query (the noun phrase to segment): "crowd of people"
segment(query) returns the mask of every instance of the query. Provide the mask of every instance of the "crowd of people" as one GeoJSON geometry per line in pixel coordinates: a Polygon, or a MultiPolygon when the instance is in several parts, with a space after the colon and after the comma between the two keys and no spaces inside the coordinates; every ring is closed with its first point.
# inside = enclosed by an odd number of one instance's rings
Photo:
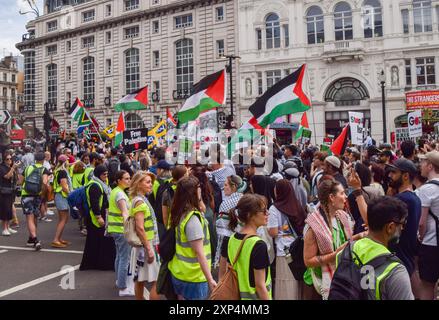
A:
{"type": "MultiPolygon", "coordinates": [[[[4,205],[0,211],[3,236],[16,236],[18,220],[16,215],[15,200],[19,196],[29,235],[26,245],[40,250],[43,245],[38,237],[37,220],[48,221],[49,203],[53,202],[59,217],[50,246],[59,249],[67,248],[72,244],[62,236],[70,217],[78,219],[79,231],[86,237],[80,270],[114,270],[119,295],[143,299],[143,288],[148,285],[151,300],[163,299],[162,277],[169,271],[173,292],[178,299],[207,299],[223,278],[230,265],[236,271],[241,299],[312,300],[331,299],[335,291],[350,291],[338,282],[348,262],[340,257],[350,253],[353,265],[375,265],[374,287],[366,290],[368,300],[436,300],[439,275],[439,144],[425,140],[417,146],[411,141],[404,141],[397,150],[389,144],[371,145],[361,152],[353,146],[340,156],[330,155],[310,145],[301,149],[298,145],[274,146],[273,164],[268,172],[251,151],[251,164],[244,164],[240,161],[214,161],[208,164],[173,164],[167,161],[165,148],[129,153],[97,143],[77,142],[72,149],[66,141],[59,141],[51,152],[26,147],[22,155],[14,150],[4,151],[0,172],[0,199],[4,205]],[[170,232],[175,234],[174,254],[165,262],[160,253],[170,232]],[[141,245],[131,246],[126,237],[126,224],[132,220],[141,245]],[[70,195],[79,190],[84,190],[86,206],[82,208],[71,206],[70,195]],[[303,262],[303,271],[292,272],[291,259],[303,262]],[[378,257],[391,257],[377,265],[378,257]]],[[[224,149],[219,145],[214,147],[220,155],[224,149]]]]}

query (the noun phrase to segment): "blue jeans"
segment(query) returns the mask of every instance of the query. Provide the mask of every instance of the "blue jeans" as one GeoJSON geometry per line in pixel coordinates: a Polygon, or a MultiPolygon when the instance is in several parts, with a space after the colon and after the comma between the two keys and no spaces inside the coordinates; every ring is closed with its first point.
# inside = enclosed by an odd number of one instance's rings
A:
{"type": "Polygon", "coordinates": [[[116,250],[115,268],[117,283],[118,288],[123,289],[127,287],[126,280],[127,280],[130,255],[131,251],[131,247],[125,239],[124,234],[112,233],[111,235],[114,239],[116,250]]]}

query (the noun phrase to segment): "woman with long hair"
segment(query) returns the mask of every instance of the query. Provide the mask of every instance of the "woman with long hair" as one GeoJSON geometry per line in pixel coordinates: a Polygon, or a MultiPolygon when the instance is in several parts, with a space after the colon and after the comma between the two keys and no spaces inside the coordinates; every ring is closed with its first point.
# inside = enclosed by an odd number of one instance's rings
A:
{"type": "Polygon", "coordinates": [[[71,243],[62,239],[62,235],[69,216],[69,205],[67,200],[68,194],[73,190],[71,178],[69,174],[69,164],[68,157],[64,155],[59,155],[57,165],[54,171],[53,187],[55,194],[55,204],[59,215],[59,219],[55,234],[54,239],[51,244],[52,247],[59,248],[64,248],[71,243]]]}
{"type": "Polygon", "coordinates": [[[201,186],[197,178],[193,176],[183,178],[178,182],[171,209],[172,214],[171,219],[171,226],[175,228],[176,236],[176,253],[168,265],[169,270],[171,273],[174,289],[179,299],[194,300],[200,300],[207,299],[209,293],[209,289],[213,290],[217,284],[211,273],[211,252],[210,235],[207,221],[202,212],[202,197],[201,186]]]}
{"type": "Polygon", "coordinates": [[[168,189],[163,192],[162,202],[161,207],[162,205],[162,216],[164,224],[166,229],[169,229],[171,224],[171,208],[173,199],[177,185],[178,181],[187,175],[188,171],[186,167],[182,165],[178,165],[173,168],[172,173],[172,180],[170,181],[170,185],[168,189]]]}
{"type": "Polygon", "coordinates": [[[296,300],[300,299],[300,283],[294,278],[287,261],[285,257],[291,244],[294,242],[297,237],[302,235],[306,217],[306,212],[297,199],[292,186],[290,182],[284,178],[276,182],[275,191],[275,200],[273,205],[269,208],[268,231],[270,236],[275,238],[276,250],[276,255],[275,290],[275,300],[296,300]]]}
{"type": "Polygon", "coordinates": [[[244,225],[239,233],[234,233],[224,244],[221,251],[222,256],[231,264],[237,255],[238,250],[242,242],[245,241],[238,259],[232,267],[237,273],[239,289],[241,300],[268,300],[272,299],[272,294],[271,290],[272,284],[270,269],[270,263],[266,244],[257,234],[257,229],[262,226],[266,226],[268,219],[268,212],[266,204],[266,199],[262,196],[255,194],[245,194],[239,201],[235,209],[230,210],[229,214],[230,218],[230,229],[234,229],[238,226],[238,218],[244,225]]]}
{"type": "Polygon", "coordinates": [[[146,196],[151,194],[155,175],[149,172],[143,171],[139,171],[133,176],[129,190],[129,195],[132,200],[130,212],[130,216],[134,216],[136,228],[136,232],[144,247],[136,248],[135,253],[137,260],[134,276],[135,286],[135,295],[137,300],[143,300],[143,294],[145,281],[151,283],[152,287],[150,293],[150,300],[159,300],[160,298],[156,290],[156,284],[160,266],[160,260],[157,248],[159,241],[157,223],[154,211],[146,196]]]}
{"type": "Polygon", "coordinates": [[[9,222],[13,219],[13,207],[16,193],[15,189],[18,179],[18,171],[19,163],[14,163],[13,160],[12,154],[7,151],[4,155],[3,161],[0,166],[0,201],[2,205],[2,209],[0,211],[0,219],[3,223],[2,236],[9,236],[18,232],[10,228],[9,222]]]}

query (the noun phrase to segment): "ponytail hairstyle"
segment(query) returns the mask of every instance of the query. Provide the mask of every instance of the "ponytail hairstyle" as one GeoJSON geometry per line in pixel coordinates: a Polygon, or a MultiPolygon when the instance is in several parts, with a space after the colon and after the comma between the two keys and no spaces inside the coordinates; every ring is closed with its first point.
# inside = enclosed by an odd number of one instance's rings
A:
{"type": "Polygon", "coordinates": [[[322,206],[325,210],[327,215],[328,213],[329,215],[329,199],[330,195],[335,195],[337,192],[338,186],[342,185],[341,184],[341,183],[332,178],[330,180],[329,178],[324,180],[322,179],[323,181],[320,182],[318,186],[318,198],[322,206]]]}
{"type": "Polygon", "coordinates": [[[245,224],[248,223],[251,217],[257,214],[257,212],[262,211],[267,209],[267,201],[264,196],[256,194],[246,194],[241,197],[235,209],[231,209],[229,212],[229,216],[230,220],[229,227],[232,231],[236,228],[238,224],[238,220],[245,224]]]}
{"type": "Polygon", "coordinates": [[[177,227],[179,224],[181,219],[184,215],[190,211],[195,210],[201,211],[199,203],[201,202],[198,196],[198,188],[200,185],[199,181],[196,177],[192,176],[184,177],[178,181],[171,208],[171,223],[172,227],[177,227]]]}

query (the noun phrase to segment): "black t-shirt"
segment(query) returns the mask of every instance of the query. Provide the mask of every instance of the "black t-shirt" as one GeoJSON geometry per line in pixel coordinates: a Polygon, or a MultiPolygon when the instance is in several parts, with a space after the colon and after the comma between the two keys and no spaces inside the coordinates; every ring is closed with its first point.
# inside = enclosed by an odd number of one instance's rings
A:
{"type": "Polygon", "coordinates": [[[61,184],[61,179],[68,179],[68,175],[66,171],[64,170],[59,170],[58,174],[57,175],[57,183],[60,184],[61,184]]]}
{"type": "Polygon", "coordinates": [[[12,169],[9,166],[3,163],[0,166],[0,186],[6,188],[12,188],[14,185],[14,179],[15,178],[7,179],[3,177],[12,169]]]}
{"type": "MultiPolygon", "coordinates": [[[[265,269],[266,273],[266,280],[268,276],[268,268],[270,267],[270,263],[267,246],[261,238],[255,245],[252,250],[250,261],[250,270],[254,270],[254,269],[258,270],[265,269]]],[[[229,237],[225,237],[221,249],[221,255],[230,263],[228,256],[228,247],[229,237]]],[[[250,285],[255,288],[255,283],[254,272],[250,272],[249,277],[250,285]]],[[[246,235],[239,233],[235,233],[235,237],[240,240],[243,240],[246,235]]]]}

